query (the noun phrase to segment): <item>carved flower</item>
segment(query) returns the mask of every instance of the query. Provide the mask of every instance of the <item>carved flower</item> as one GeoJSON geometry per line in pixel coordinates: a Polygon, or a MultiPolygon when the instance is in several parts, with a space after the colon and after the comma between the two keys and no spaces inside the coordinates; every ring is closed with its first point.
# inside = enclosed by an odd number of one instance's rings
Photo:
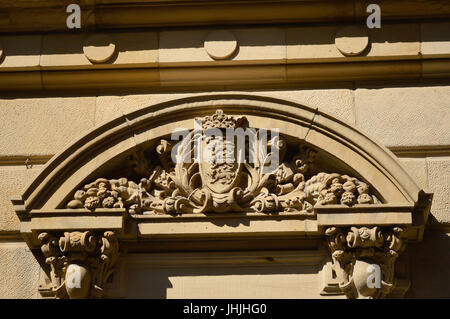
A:
{"type": "Polygon", "coordinates": [[[361,194],[358,198],[358,203],[363,204],[369,204],[373,203],[373,199],[372,198],[369,194],[365,193],[361,194]]]}
{"type": "Polygon", "coordinates": [[[110,196],[106,198],[105,198],[102,203],[102,206],[105,208],[113,208],[115,203],[115,198],[111,196],[110,196]]]}
{"type": "Polygon", "coordinates": [[[343,189],[347,192],[349,192],[354,193],[356,189],[356,187],[355,183],[351,181],[348,181],[343,184],[343,189]]]}
{"type": "Polygon", "coordinates": [[[321,204],[325,205],[326,204],[337,204],[337,198],[335,194],[333,193],[326,193],[324,198],[321,202],[321,204]]]}
{"type": "Polygon", "coordinates": [[[354,194],[351,192],[344,192],[342,195],[341,199],[341,203],[347,205],[352,206],[350,205],[354,204],[355,200],[356,199],[354,194]]]}
{"type": "Polygon", "coordinates": [[[330,189],[330,191],[334,193],[334,194],[339,196],[344,191],[343,189],[343,185],[338,181],[340,180],[336,178],[334,179],[333,180],[330,189]]]}
{"type": "Polygon", "coordinates": [[[98,197],[91,196],[87,198],[86,197],[85,205],[84,203],[85,208],[90,209],[88,210],[93,210],[98,207],[99,207],[100,203],[100,201],[98,197]]]}

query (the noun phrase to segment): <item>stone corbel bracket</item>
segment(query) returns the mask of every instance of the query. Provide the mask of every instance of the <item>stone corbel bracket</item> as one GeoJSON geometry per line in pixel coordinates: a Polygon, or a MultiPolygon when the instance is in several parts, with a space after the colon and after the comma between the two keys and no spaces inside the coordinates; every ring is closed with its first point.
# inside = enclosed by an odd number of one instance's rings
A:
{"type": "Polygon", "coordinates": [[[119,254],[119,246],[117,238],[114,232],[110,231],[106,231],[102,233],[94,233],[90,231],[72,231],[61,234],[44,232],[40,233],[38,238],[41,242],[41,250],[45,257],[45,263],[50,265],[49,280],[44,284],[41,283],[39,290],[43,297],[52,298],[68,298],[72,299],[91,298],[102,298],[105,292],[105,285],[112,273],[119,254]]]}
{"type": "MultiPolygon", "coordinates": [[[[124,233],[125,220],[127,213],[125,209],[99,209],[94,212],[87,210],[56,209],[52,210],[32,210],[19,215],[22,223],[21,233],[23,237],[31,249],[42,252],[44,264],[41,270],[41,277],[39,291],[44,298],[101,298],[105,296],[105,285],[113,273],[119,253],[119,239],[124,233]]],[[[22,205],[17,198],[14,203],[18,211],[22,205]]]]}
{"type": "MultiPolygon", "coordinates": [[[[350,297],[386,297],[395,285],[393,278],[393,265],[405,242],[420,242],[429,214],[432,196],[423,192],[390,152],[352,127],[316,109],[290,102],[272,98],[238,94],[194,96],[150,106],[118,118],[94,129],[52,158],[22,195],[12,199],[15,211],[20,220],[21,233],[30,248],[47,261],[46,272],[48,280],[42,283],[41,293],[49,297],[100,297],[113,268],[117,249],[105,249],[116,245],[114,238],[145,249],[144,241],[174,239],[181,241],[202,238],[298,238],[320,242],[328,236],[339,287],[350,297]],[[212,117],[229,119],[248,116],[249,126],[257,128],[276,127],[288,141],[305,144],[315,149],[323,167],[323,172],[334,171],[336,165],[365,184],[358,183],[362,191],[339,174],[319,175],[307,185],[302,172],[291,174],[292,164],[281,165],[278,180],[287,179],[282,175],[293,176],[281,184],[298,191],[284,202],[297,205],[301,201],[316,199],[307,208],[273,212],[256,203],[250,213],[242,204],[236,212],[235,199],[241,199],[240,192],[231,192],[231,196],[224,196],[225,191],[211,187],[218,204],[199,211],[182,211],[176,217],[168,213],[178,213],[174,203],[184,204],[199,186],[194,182],[195,189],[190,189],[183,172],[194,172],[181,167],[175,177],[184,176],[178,183],[183,186],[173,190],[163,175],[144,175],[147,202],[134,200],[143,193],[138,180],[134,184],[122,185],[122,177],[114,182],[121,191],[109,189],[103,179],[92,187],[91,177],[98,177],[141,147],[163,138],[177,127],[193,128],[194,120],[199,117],[207,119],[212,117]],[[379,265],[382,272],[383,288],[372,289],[363,287],[364,279],[369,273],[359,271],[364,264],[379,265]],[[66,277],[76,268],[87,290],[71,290],[66,277]],[[132,212],[131,208],[140,208],[143,202],[151,209],[132,212]],[[157,187],[150,188],[148,182],[158,176],[157,187]],[[367,187],[376,194],[377,202],[367,192],[367,187]],[[169,192],[162,205],[157,199],[169,192]],[[78,191],[81,185],[89,185],[84,193],[78,191]]],[[[255,182],[251,195],[269,195],[269,189],[255,182]]],[[[264,207],[271,208],[277,200],[272,195],[263,197],[264,207]]],[[[194,208],[202,208],[202,195],[198,192],[194,208]]],[[[260,176],[249,167],[247,176],[260,176]]],[[[229,188],[241,185],[237,182],[229,188]]]]}
{"type": "Polygon", "coordinates": [[[331,268],[327,271],[334,274],[328,276],[337,282],[337,289],[334,294],[339,292],[344,294],[349,298],[383,298],[395,295],[394,290],[401,289],[402,284],[394,277],[396,260],[405,249],[408,242],[421,242],[426,219],[428,215],[432,198],[431,194],[419,193],[419,203],[413,205],[357,205],[353,207],[344,207],[337,205],[320,206],[315,208],[317,214],[318,232],[325,235],[332,259],[331,268]]]}
{"type": "Polygon", "coordinates": [[[395,261],[405,248],[405,242],[402,238],[403,227],[391,227],[383,228],[375,226],[371,228],[367,227],[355,227],[341,228],[331,227],[326,230],[327,239],[333,262],[332,268],[336,275],[341,291],[349,298],[382,298],[387,296],[393,289],[395,285],[394,272],[395,261]]]}

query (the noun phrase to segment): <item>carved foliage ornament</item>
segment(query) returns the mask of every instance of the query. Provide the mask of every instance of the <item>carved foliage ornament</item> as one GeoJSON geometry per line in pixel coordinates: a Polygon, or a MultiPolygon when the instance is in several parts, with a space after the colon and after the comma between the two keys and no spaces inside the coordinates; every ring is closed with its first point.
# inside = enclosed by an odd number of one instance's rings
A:
{"type": "Polygon", "coordinates": [[[381,298],[386,296],[391,292],[395,285],[394,274],[394,266],[397,258],[405,248],[404,242],[401,238],[402,228],[398,227],[392,227],[388,229],[362,227],[352,227],[349,229],[341,229],[334,227],[330,227],[325,231],[328,238],[328,245],[332,255],[333,269],[339,282],[340,289],[346,294],[348,298],[381,298]]]}
{"type": "Polygon", "coordinates": [[[66,232],[58,238],[54,235],[45,232],[40,234],[38,238],[41,242],[41,250],[45,257],[45,262],[50,265],[50,284],[40,291],[48,297],[77,299],[82,298],[101,298],[104,293],[104,288],[108,279],[112,274],[119,252],[118,242],[114,233],[109,230],[100,235],[94,234],[89,231],[81,232],[75,231],[73,232],[66,232]]]}
{"type": "Polygon", "coordinates": [[[315,205],[339,204],[351,206],[357,203],[366,204],[379,203],[378,199],[371,193],[367,184],[353,177],[336,173],[319,172],[312,176],[310,168],[316,157],[316,151],[303,145],[288,145],[285,139],[274,133],[269,139],[266,130],[249,128],[247,118],[225,115],[220,109],[215,114],[195,120],[202,123],[199,128],[189,131],[181,142],[176,144],[162,138],[152,152],[157,155],[152,160],[142,154],[131,163],[144,176],[138,182],[126,178],[112,179],[100,178],[75,192],[73,199],[67,204],[68,208],[85,208],[92,210],[99,208],[127,208],[132,213],[178,214],[183,213],[262,212],[272,213],[281,212],[294,212],[313,216],[315,205]],[[243,147],[237,147],[233,136],[228,135],[230,130],[245,132],[246,138],[243,147]],[[191,146],[196,143],[200,145],[200,157],[191,146]],[[274,163],[274,158],[276,162],[274,169],[266,169],[274,163]]]}

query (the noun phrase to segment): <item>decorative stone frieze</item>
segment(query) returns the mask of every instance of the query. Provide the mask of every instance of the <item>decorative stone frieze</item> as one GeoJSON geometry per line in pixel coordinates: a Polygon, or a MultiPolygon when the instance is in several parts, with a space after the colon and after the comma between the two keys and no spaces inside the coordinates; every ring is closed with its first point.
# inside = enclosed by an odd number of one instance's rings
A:
{"type": "Polygon", "coordinates": [[[377,226],[372,228],[364,227],[358,227],[342,228],[330,227],[325,232],[328,238],[328,245],[331,252],[333,264],[332,268],[335,273],[339,283],[339,287],[344,294],[349,298],[380,298],[385,297],[391,292],[395,285],[394,272],[394,266],[397,258],[405,248],[405,243],[401,238],[402,228],[398,227],[392,227],[382,228],[377,226]]]}
{"type": "Polygon", "coordinates": [[[102,234],[95,234],[89,231],[73,231],[58,235],[45,232],[39,234],[38,238],[41,242],[41,250],[45,257],[45,261],[50,267],[50,272],[49,276],[50,282],[46,287],[40,287],[41,294],[46,297],[79,299],[80,298],[102,298],[105,292],[105,285],[108,279],[112,275],[119,253],[119,246],[115,233],[108,230],[102,234]]]}

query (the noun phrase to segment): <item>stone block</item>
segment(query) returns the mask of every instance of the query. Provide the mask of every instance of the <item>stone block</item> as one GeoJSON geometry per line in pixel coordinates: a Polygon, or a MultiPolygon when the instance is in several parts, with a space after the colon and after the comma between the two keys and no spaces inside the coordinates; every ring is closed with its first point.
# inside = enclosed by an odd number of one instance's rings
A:
{"type": "MultiPolygon", "coordinates": [[[[284,99],[320,110],[348,123],[354,124],[353,91],[348,89],[332,89],[328,90],[301,90],[279,91],[257,91],[247,92],[250,94],[273,97],[275,98],[284,99]]],[[[148,94],[115,96],[98,96],[96,100],[96,110],[95,121],[96,125],[113,119],[124,114],[155,104],[195,95],[191,93],[183,93],[181,94],[148,94]]],[[[244,92],[227,92],[231,94],[236,93],[242,94],[244,92]]],[[[218,94],[218,92],[212,92],[208,94],[218,94]]]]}
{"type": "MultiPolygon", "coordinates": [[[[250,28],[248,29],[231,29],[227,31],[235,37],[238,47],[234,55],[229,58],[230,61],[221,61],[218,63],[233,63],[240,61],[247,63],[254,61],[261,61],[265,60],[273,63],[275,61],[282,61],[286,58],[284,37],[284,30],[280,28],[250,28]]],[[[170,31],[164,31],[160,33],[159,50],[159,61],[161,65],[170,65],[174,64],[181,65],[189,65],[201,63],[209,63],[214,62],[213,58],[209,56],[207,51],[204,47],[204,42],[211,30],[206,29],[202,30],[170,31]]],[[[220,45],[220,40],[215,45],[220,45]]]]}
{"type": "Polygon", "coordinates": [[[100,68],[110,65],[116,66],[133,64],[135,66],[143,66],[156,65],[158,52],[157,48],[158,44],[157,32],[137,32],[135,33],[81,34],[51,34],[44,36],[43,43],[43,49],[41,61],[41,65],[44,69],[65,68],[70,68],[74,69],[92,67],[96,67],[100,68]],[[108,50],[105,42],[109,39],[114,47],[113,53],[105,52],[106,56],[104,63],[97,63],[90,61],[88,51],[84,50],[87,48],[95,49],[97,53],[102,54],[102,51],[108,50]]]}
{"type": "Polygon", "coordinates": [[[32,253],[28,248],[26,244],[21,242],[15,242],[11,243],[0,243],[0,298],[17,299],[39,298],[38,288],[39,280],[39,265],[32,253]]]}
{"type": "Polygon", "coordinates": [[[450,25],[449,21],[444,23],[425,23],[421,24],[422,44],[421,52],[423,56],[445,57],[450,55],[450,25]]]}
{"type": "Polygon", "coordinates": [[[72,141],[79,136],[83,134],[94,125],[95,103],[95,97],[65,97],[61,98],[31,98],[9,99],[0,99],[0,117],[2,120],[2,125],[0,143],[0,157],[15,155],[52,155],[63,149],[72,141]]]}
{"type": "Polygon", "coordinates": [[[428,190],[427,175],[427,164],[425,158],[400,158],[399,160],[403,167],[416,182],[419,187],[426,191],[428,190]]]}
{"type": "Polygon", "coordinates": [[[356,89],[355,94],[356,124],[360,129],[386,146],[397,146],[406,147],[450,145],[450,132],[449,128],[450,118],[450,109],[448,103],[450,96],[450,86],[440,87],[423,87],[368,89],[356,89]]]}
{"type": "Polygon", "coordinates": [[[14,231],[20,229],[19,220],[14,211],[11,201],[11,197],[14,196],[21,195],[29,183],[38,175],[41,170],[42,165],[33,165],[31,169],[27,169],[25,166],[4,166],[0,167],[0,179],[3,183],[0,183],[0,231],[14,231]]]}
{"type": "MultiPolygon", "coordinates": [[[[420,39],[419,24],[413,24],[391,25],[387,24],[380,29],[367,29],[363,27],[358,27],[363,34],[365,32],[369,42],[368,47],[355,57],[346,57],[339,50],[335,43],[336,36],[340,34],[346,28],[343,26],[301,27],[287,29],[287,57],[289,62],[309,62],[321,60],[324,61],[332,61],[338,59],[350,61],[366,56],[378,59],[382,59],[401,56],[417,56],[420,52],[420,39]]],[[[347,39],[353,38],[349,36],[347,39]]]]}
{"type": "Polygon", "coordinates": [[[409,244],[408,248],[410,259],[410,274],[411,286],[405,298],[448,298],[449,294],[450,277],[448,274],[450,267],[450,237],[450,233],[447,233],[439,231],[425,230],[423,242],[415,244],[409,244]]]}
{"type": "Polygon", "coordinates": [[[28,35],[26,36],[4,36],[0,37],[0,42],[3,54],[0,54],[0,71],[13,70],[24,70],[37,69],[39,68],[39,64],[41,49],[42,35],[28,35]]]}
{"type": "Polygon", "coordinates": [[[431,214],[433,215],[437,222],[450,224],[450,157],[436,157],[432,158],[427,158],[428,176],[429,191],[434,193],[434,195],[431,210],[431,214]]]}
{"type": "Polygon", "coordinates": [[[421,48],[420,37],[420,28],[419,24],[398,24],[392,25],[386,24],[382,24],[382,28],[378,29],[376,28],[368,30],[371,46],[370,50],[367,56],[370,57],[383,57],[396,59],[400,56],[419,56],[421,48]]]}

